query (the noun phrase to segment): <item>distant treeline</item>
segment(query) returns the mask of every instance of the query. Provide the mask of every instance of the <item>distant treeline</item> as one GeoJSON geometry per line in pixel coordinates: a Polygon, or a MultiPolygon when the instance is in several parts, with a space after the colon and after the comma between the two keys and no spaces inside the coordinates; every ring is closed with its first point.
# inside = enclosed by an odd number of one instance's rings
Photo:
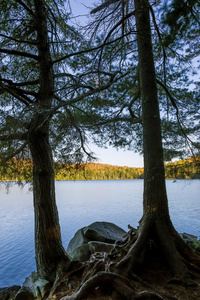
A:
{"type": "MultiPolygon", "coordinates": [[[[56,163],[54,164],[55,176],[55,180],[100,180],[123,179],[143,179],[143,168],[123,167],[97,163],[89,163],[73,165],[56,163]]],[[[197,157],[194,161],[194,159],[179,160],[179,161],[167,163],[165,166],[165,173],[167,179],[181,179],[200,178],[200,157],[197,157]]],[[[32,171],[33,167],[31,159],[27,159],[21,160],[13,159],[6,165],[0,167],[0,181],[32,181],[32,171]]]]}
{"type": "Polygon", "coordinates": [[[165,164],[165,177],[168,179],[200,179],[200,157],[195,157],[197,158],[191,158],[172,162],[165,164]]]}

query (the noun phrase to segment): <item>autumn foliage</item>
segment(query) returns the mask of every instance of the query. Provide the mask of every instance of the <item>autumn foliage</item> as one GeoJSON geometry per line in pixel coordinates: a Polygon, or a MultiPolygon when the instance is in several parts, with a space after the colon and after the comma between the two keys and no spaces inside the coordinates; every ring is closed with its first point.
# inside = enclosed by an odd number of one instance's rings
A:
{"type": "MultiPolygon", "coordinates": [[[[55,176],[55,180],[106,180],[129,179],[143,179],[143,168],[136,168],[123,166],[116,166],[105,164],[95,163],[73,164],[74,165],[55,163],[54,166],[55,176]]],[[[198,157],[194,160],[193,158],[189,159],[181,160],[165,164],[165,171],[166,179],[187,179],[200,178],[200,157],[198,157]]],[[[25,181],[27,182],[32,181],[32,169],[33,167],[31,159],[13,159],[5,166],[0,168],[0,181],[25,181]]]]}

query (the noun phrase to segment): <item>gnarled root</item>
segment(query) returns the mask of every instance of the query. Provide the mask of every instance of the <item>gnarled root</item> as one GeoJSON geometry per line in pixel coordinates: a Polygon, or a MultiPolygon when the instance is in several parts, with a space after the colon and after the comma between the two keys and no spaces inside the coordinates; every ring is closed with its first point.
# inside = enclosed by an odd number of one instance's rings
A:
{"type": "Polygon", "coordinates": [[[150,300],[163,300],[163,298],[158,295],[154,293],[148,292],[146,291],[137,293],[135,290],[135,286],[126,278],[117,274],[113,273],[103,272],[99,272],[94,276],[86,281],[79,289],[77,292],[70,296],[63,297],[61,300],[77,300],[92,299],[96,299],[100,295],[107,295],[111,296],[113,300],[117,300],[121,299],[128,300],[141,299],[150,300]]]}
{"type": "Polygon", "coordinates": [[[199,271],[200,259],[196,253],[184,242],[180,236],[176,231],[173,226],[170,220],[164,220],[156,216],[147,217],[142,219],[139,228],[138,227],[137,239],[130,249],[125,257],[116,265],[117,269],[116,272],[122,274],[126,276],[130,276],[137,269],[138,263],[142,264],[146,263],[145,257],[150,250],[149,242],[159,248],[159,253],[163,254],[163,256],[168,266],[174,277],[173,280],[180,283],[187,285],[195,285],[191,278],[188,266],[190,266],[197,271],[199,271]],[[195,263],[197,266],[194,268],[195,263]]]}

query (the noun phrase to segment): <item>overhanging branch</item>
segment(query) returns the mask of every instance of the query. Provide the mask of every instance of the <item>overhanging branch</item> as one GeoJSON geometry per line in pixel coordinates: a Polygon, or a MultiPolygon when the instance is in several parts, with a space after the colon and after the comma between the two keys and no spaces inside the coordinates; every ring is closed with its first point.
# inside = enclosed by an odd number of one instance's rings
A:
{"type": "Polygon", "coordinates": [[[65,107],[77,102],[85,98],[93,95],[100,92],[105,90],[107,89],[114,83],[126,76],[126,75],[130,73],[128,72],[117,78],[115,78],[116,76],[116,74],[112,74],[112,75],[109,82],[106,84],[97,88],[94,88],[94,89],[87,92],[72,99],[67,101],[63,101],[58,95],[53,96],[61,102],[51,110],[49,110],[49,115],[51,116],[55,114],[61,107],[65,107]]]}
{"type": "Polygon", "coordinates": [[[26,142],[22,144],[18,149],[8,156],[3,159],[4,162],[6,162],[11,159],[17,155],[21,152],[22,152],[25,147],[27,146],[27,142],[26,142]]]}
{"type": "Polygon", "coordinates": [[[90,14],[94,14],[100,11],[105,8],[106,8],[112,4],[122,1],[120,0],[108,0],[106,1],[102,4],[97,7],[90,12],[90,14]]]}
{"type": "Polygon", "coordinates": [[[182,122],[179,115],[179,111],[177,106],[176,101],[169,91],[165,84],[164,84],[160,81],[157,79],[156,78],[157,83],[164,89],[172,104],[172,105],[176,110],[176,115],[178,123],[178,124],[183,135],[184,136],[187,143],[193,156],[195,156],[191,147],[192,144],[195,148],[197,148],[196,144],[191,140],[185,132],[183,126],[182,127],[182,122]]]}
{"type": "Polygon", "coordinates": [[[35,80],[22,82],[14,82],[8,79],[2,78],[1,79],[2,81],[8,83],[10,83],[15,86],[26,86],[39,84],[39,80],[35,80]]]}
{"type": "Polygon", "coordinates": [[[34,12],[22,1],[20,0],[14,0],[21,5],[22,7],[23,5],[23,8],[29,12],[32,16],[35,16],[34,12]]]}
{"type": "Polygon", "coordinates": [[[39,59],[40,58],[36,55],[21,51],[6,49],[1,48],[0,51],[0,53],[8,54],[13,55],[24,57],[29,58],[31,58],[38,61],[39,59]]]}
{"type": "Polygon", "coordinates": [[[18,140],[23,141],[21,140],[26,140],[27,138],[27,134],[25,133],[15,133],[11,134],[8,134],[0,135],[0,141],[5,141],[18,140]]]}
{"type": "Polygon", "coordinates": [[[133,33],[133,31],[132,31],[128,33],[115,39],[111,41],[107,42],[104,41],[104,43],[100,45],[89,49],[83,50],[76,52],[71,53],[57,59],[53,61],[53,64],[57,63],[74,56],[88,53],[93,52],[93,51],[101,49],[101,48],[109,45],[116,42],[117,41],[126,36],[128,36],[128,35],[133,33]]]}

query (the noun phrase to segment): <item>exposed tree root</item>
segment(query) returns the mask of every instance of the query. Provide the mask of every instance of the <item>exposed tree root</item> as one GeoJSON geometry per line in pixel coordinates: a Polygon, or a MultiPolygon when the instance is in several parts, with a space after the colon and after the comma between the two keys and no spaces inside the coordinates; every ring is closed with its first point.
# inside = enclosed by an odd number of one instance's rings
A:
{"type": "MultiPolygon", "coordinates": [[[[157,217],[148,217],[142,219],[136,232],[131,231],[127,235],[127,240],[123,243],[117,245],[105,258],[103,253],[94,255],[94,259],[88,261],[84,263],[78,262],[72,262],[65,267],[61,267],[57,275],[57,279],[51,291],[49,299],[76,300],[113,299],[111,300],[156,299],[187,299],[177,297],[168,292],[168,288],[173,289],[174,284],[184,290],[184,286],[188,287],[195,286],[195,282],[191,279],[198,277],[196,272],[200,272],[200,259],[193,249],[187,245],[173,227],[170,220],[167,221],[157,217]],[[161,282],[161,287],[157,284],[157,280],[161,282]],[[163,290],[162,286],[166,287],[163,290]]],[[[190,299],[199,299],[198,296],[190,299]]]]}
{"type": "Polygon", "coordinates": [[[170,221],[166,222],[167,221],[155,216],[153,217],[147,217],[142,220],[138,230],[137,236],[137,240],[132,245],[127,254],[116,266],[120,273],[120,275],[122,271],[125,276],[131,276],[132,272],[137,271],[138,265],[144,263],[146,254],[149,251],[150,245],[148,245],[148,241],[152,244],[156,244],[159,248],[165,259],[173,276],[173,280],[181,283],[187,285],[194,285],[196,284],[192,281],[190,273],[188,269],[191,266],[195,271],[199,271],[200,259],[193,249],[192,249],[184,242],[180,236],[176,231],[170,221]]]}
{"type": "Polygon", "coordinates": [[[95,299],[100,294],[106,295],[110,295],[113,300],[125,299],[130,300],[138,299],[142,300],[143,299],[162,300],[164,299],[157,294],[145,291],[136,293],[135,286],[126,278],[117,274],[113,273],[103,272],[99,272],[94,276],[86,281],[80,288],[77,292],[70,296],[63,297],[62,300],[74,300],[95,299]],[[91,294],[93,298],[90,298],[91,294]]]}

